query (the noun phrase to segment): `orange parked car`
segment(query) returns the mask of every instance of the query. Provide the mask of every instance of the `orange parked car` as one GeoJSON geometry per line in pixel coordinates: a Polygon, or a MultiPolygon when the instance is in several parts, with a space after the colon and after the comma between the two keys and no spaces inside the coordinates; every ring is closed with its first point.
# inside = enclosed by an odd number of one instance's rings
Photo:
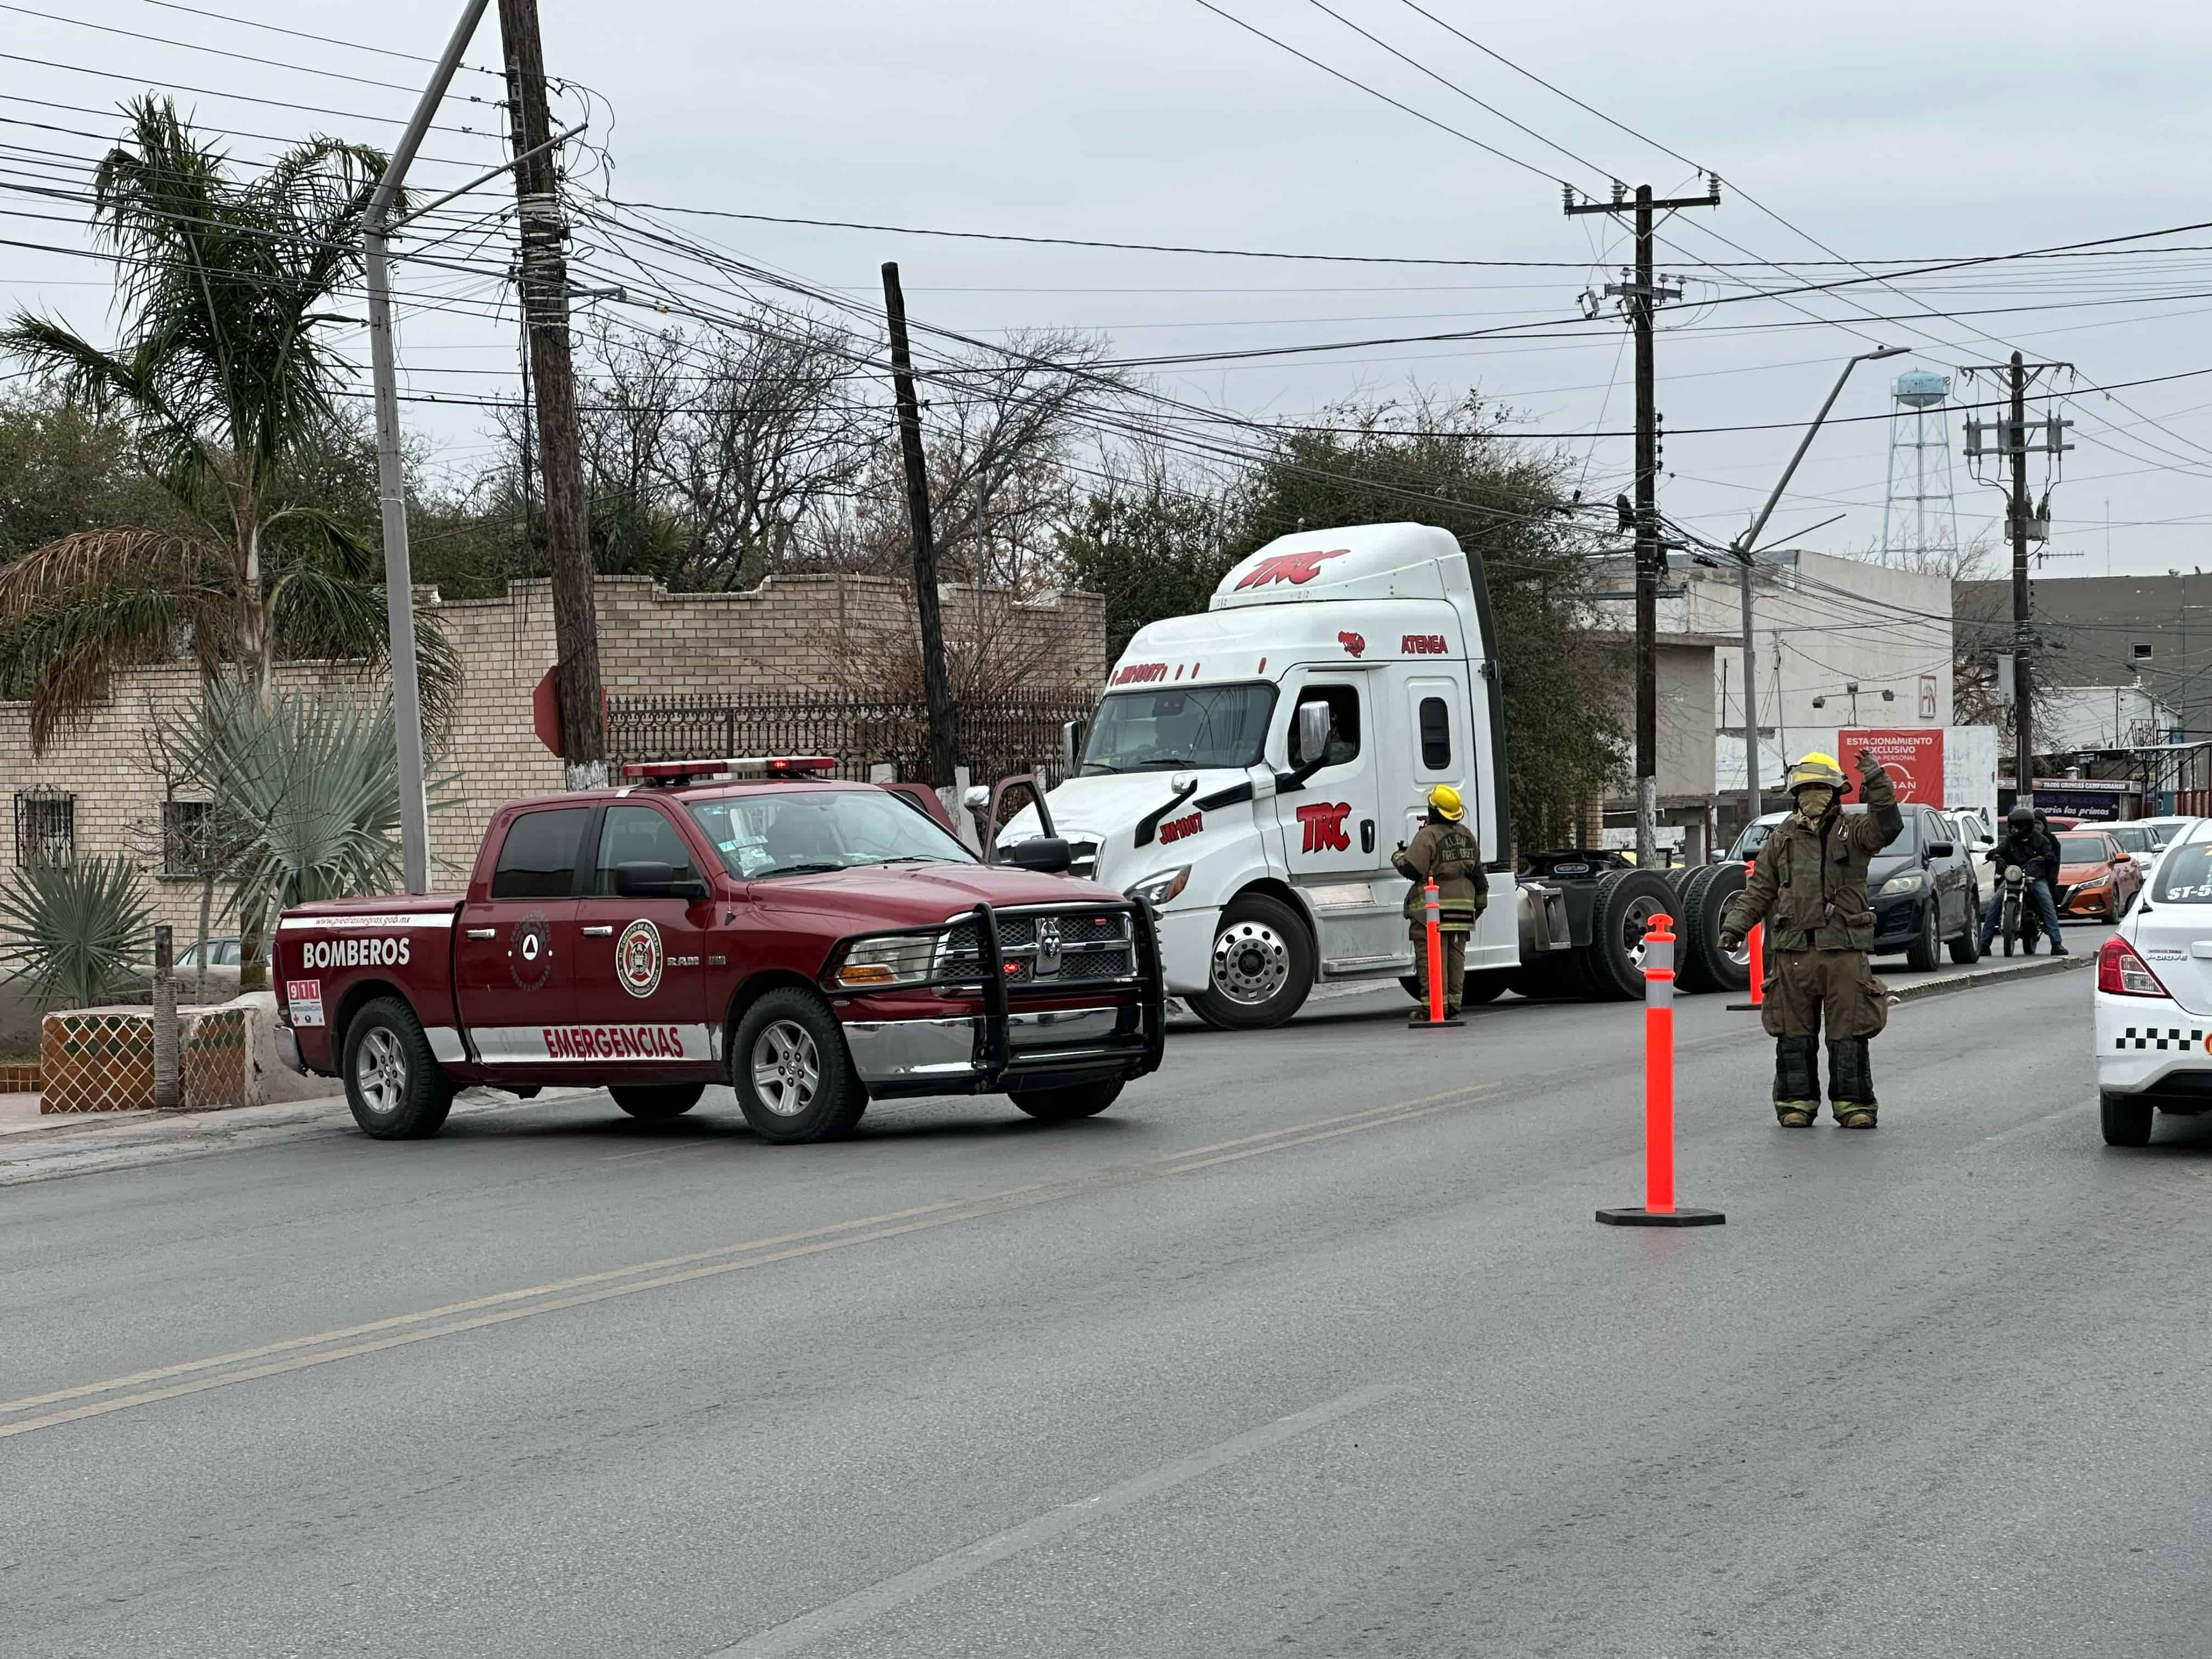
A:
{"type": "Polygon", "coordinates": [[[2061,916],[2117,921],[2126,915],[2139,896],[2145,877],[2133,856],[2106,830],[2083,828],[2057,834],[2061,866],[2054,896],[2061,916]]]}

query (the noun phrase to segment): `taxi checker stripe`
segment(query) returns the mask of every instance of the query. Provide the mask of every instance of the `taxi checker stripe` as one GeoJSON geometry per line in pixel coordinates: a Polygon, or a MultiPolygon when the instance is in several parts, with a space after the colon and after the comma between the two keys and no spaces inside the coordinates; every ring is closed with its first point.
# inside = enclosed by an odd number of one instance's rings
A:
{"type": "Polygon", "coordinates": [[[2179,1028],[2145,1028],[2139,1032],[2137,1028],[2129,1027],[2115,1038],[2115,1050],[2154,1048],[2161,1050],[2193,1048],[2203,1041],[2204,1032],[2200,1027],[2185,1031],[2179,1028]]]}

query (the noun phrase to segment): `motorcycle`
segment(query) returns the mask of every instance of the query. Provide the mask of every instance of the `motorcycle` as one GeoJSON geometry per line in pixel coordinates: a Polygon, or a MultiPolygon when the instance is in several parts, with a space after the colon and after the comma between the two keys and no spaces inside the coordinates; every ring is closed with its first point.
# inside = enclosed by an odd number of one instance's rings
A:
{"type": "Polygon", "coordinates": [[[2010,864],[2003,870],[1999,926],[2004,956],[2013,956],[2016,939],[2025,954],[2033,954],[2041,932],[2028,896],[2028,880],[2022,867],[2010,864]]]}

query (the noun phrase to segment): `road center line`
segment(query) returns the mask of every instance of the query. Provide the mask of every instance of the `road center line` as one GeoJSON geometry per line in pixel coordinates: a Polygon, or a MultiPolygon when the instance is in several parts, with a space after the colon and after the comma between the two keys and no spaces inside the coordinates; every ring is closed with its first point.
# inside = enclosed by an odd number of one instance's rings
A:
{"type": "Polygon", "coordinates": [[[869,1217],[579,1276],[0,1403],[0,1419],[74,1401],[65,1409],[0,1422],[0,1439],[163,1401],[647,1291],[666,1287],[1179,1175],[1475,1103],[1501,1085],[1485,1082],[1437,1095],[1307,1121],[1163,1155],[1143,1164],[869,1217]]]}
{"type": "Polygon", "coordinates": [[[799,1651],[827,1636],[866,1621],[1036,1546],[1127,1509],[1213,1471],[1408,1390],[1402,1385],[1380,1382],[1254,1429],[1087,1498],[1066,1504],[974,1542],[706,1656],[702,1659],[772,1659],[799,1651]]]}

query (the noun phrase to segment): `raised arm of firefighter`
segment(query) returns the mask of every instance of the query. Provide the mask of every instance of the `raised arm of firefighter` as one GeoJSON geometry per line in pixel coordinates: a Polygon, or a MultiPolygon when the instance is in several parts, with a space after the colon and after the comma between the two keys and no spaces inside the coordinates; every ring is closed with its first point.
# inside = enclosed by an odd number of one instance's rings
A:
{"type": "Polygon", "coordinates": [[[1861,748],[1855,760],[1861,776],[1862,797],[1868,809],[1865,813],[1847,820],[1853,848],[1869,859],[1898,838],[1903,830],[1903,819],[1897,805],[1892,782],[1869,749],[1861,748]]]}
{"type": "Polygon", "coordinates": [[[1783,839],[1778,834],[1770,836],[1757,855],[1742,891],[1731,902],[1723,916],[1717,940],[1723,950],[1732,951],[1741,944],[1751,927],[1763,922],[1778,894],[1779,885],[1776,867],[1783,839]]]}

